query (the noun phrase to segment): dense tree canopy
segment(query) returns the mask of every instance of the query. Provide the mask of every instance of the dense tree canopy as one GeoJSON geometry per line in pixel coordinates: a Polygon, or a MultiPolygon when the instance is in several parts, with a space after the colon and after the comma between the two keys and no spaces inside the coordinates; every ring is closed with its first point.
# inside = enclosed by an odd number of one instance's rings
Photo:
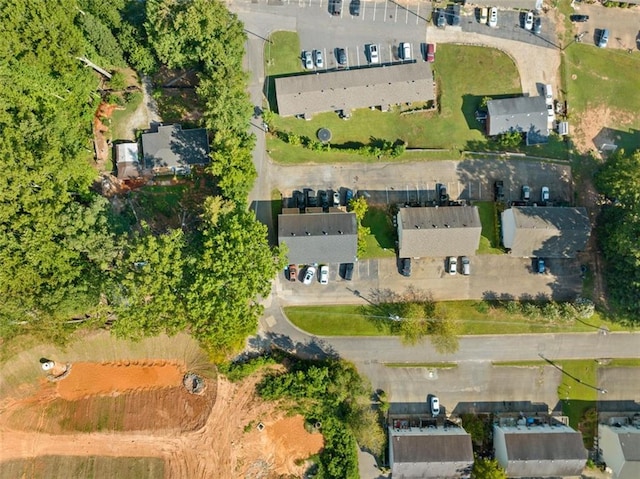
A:
{"type": "Polygon", "coordinates": [[[115,317],[114,332],[120,336],[136,338],[152,334],[188,329],[212,351],[227,352],[241,344],[247,335],[255,331],[261,308],[257,299],[269,293],[270,281],[282,263],[281,255],[268,247],[265,228],[246,207],[246,196],[255,178],[251,152],[255,139],[247,133],[251,111],[241,64],[245,37],[242,25],[220,2],[205,0],[150,0],[144,5],[126,0],[0,0],[0,152],[5,170],[0,178],[0,291],[4,299],[0,307],[0,333],[5,336],[32,324],[50,328],[74,315],[90,313],[106,300],[115,317]],[[212,134],[213,172],[221,196],[209,198],[189,213],[200,220],[182,230],[153,231],[144,224],[134,224],[131,232],[116,229],[109,202],[91,189],[98,176],[90,161],[92,150],[91,123],[100,101],[98,75],[79,61],[84,56],[108,69],[124,65],[125,60],[144,74],[153,71],[160,61],[170,68],[195,69],[201,79],[197,92],[204,108],[204,122],[212,134]]]}
{"type": "Polygon", "coordinates": [[[632,154],[619,150],[606,161],[596,176],[596,186],[611,202],[603,208],[599,222],[598,235],[606,261],[608,291],[613,303],[628,320],[637,323],[640,312],[640,245],[638,241],[640,234],[640,150],[632,154]]]}
{"type": "Polygon", "coordinates": [[[91,118],[97,105],[97,80],[91,72],[82,67],[76,57],[84,54],[85,41],[73,18],[78,14],[73,0],[35,1],[0,2],[0,59],[0,156],[3,161],[3,173],[0,177],[0,277],[0,293],[4,299],[0,306],[0,316],[5,333],[9,324],[33,324],[85,312],[98,302],[102,277],[116,252],[107,221],[107,202],[90,191],[95,175],[89,164],[91,118]]]}

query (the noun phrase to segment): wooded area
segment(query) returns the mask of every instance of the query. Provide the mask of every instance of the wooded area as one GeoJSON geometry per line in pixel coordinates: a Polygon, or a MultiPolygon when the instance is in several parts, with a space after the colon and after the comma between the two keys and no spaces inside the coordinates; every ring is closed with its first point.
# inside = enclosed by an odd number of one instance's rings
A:
{"type": "Polygon", "coordinates": [[[598,223],[598,236],[606,261],[606,274],[608,294],[620,320],[637,325],[640,317],[640,244],[638,240],[640,236],[640,149],[630,155],[623,150],[618,150],[606,161],[596,176],[596,184],[599,190],[608,200],[601,213],[598,223]]]}
{"type": "Polygon", "coordinates": [[[188,329],[217,357],[243,345],[244,338],[255,331],[261,309],[255,298],[269,293],[270,283],[283,258],[268,246],[265,228],[247,208],[246,199],[256,175],[250,154],[254,139],[247,133],[252,110],[246,91],[246,76],[241,66],[245,36],[241,22],[220,3],[203,0],[180,2],[169,0],[148,0],[144,9],[139,2],[87,0],[0,0],[0,57],[0,155],[5,169],[0,177],[0,294],[0,335],[6,339],[26,332],[62,341],[72,329],[66,322],[73,317],[91,318],[90,324],[102,326],[108,316],[115,319],[112,330],[121,337],[136,337],[188,329]],[[91,121],[100,102],[98,74],[77,59],[86,58],[108,71],[128,64],[141,73],[151,73],[161,66],[195,69],[199,76],[198,96],[205,112],[203,124],[210,131],[212,158],[209,174],[213,175],[217,194],[192,207],[191,216],[198,219],[187,227],[157,233],[142,223],[126,223],[113,212],[110,203],[92,189],[99,175],[92,165],[91,121]]]}

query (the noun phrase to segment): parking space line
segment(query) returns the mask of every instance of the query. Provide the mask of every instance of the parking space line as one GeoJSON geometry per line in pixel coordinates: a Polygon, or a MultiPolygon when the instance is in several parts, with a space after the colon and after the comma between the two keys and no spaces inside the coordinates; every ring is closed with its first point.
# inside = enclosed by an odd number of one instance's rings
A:
{"type": "Polygon", "coordinates": [[[409,10],[409,6],[407,3],[406,12],[406,19],[405,23],[408,24],[408,18],[409,10]]]}
{"type": "Polygon", "coordinates": [[[398,5],[396,2],[395,7],[396,7],[395,10],[394,19],[394,23],[397,23],[398,13],[398,5]]]}
{"type": "Polygon", "coordinates": [[[362,20],[363,22],[366,16],[366,2],[365,0],[362,4],[362,20]]]}
{"type": "Polygon", "coordinates": [[[357,61],[357,65],[359,68],[360,64],[359,53],[359,49],[360,48],[356,47],[357,61]]]}
{"type": "Polygon", "coordinates": [[[393,60],[393,55],[392,46],[393,45],[389,44],[390,61],[391,63],[393,60]]]}
{"type": "Polygon", "coordinates": [[[416,14],[416,25],[418,25],[420,16],[419,15],[420,3],[418,3],[416,14]]]}
{"type": "Polygon", "coordinates": [[[387,14],[387,2],[385,2],[385,6],[384,13],[383,21],[386,22],[387,14]]]}

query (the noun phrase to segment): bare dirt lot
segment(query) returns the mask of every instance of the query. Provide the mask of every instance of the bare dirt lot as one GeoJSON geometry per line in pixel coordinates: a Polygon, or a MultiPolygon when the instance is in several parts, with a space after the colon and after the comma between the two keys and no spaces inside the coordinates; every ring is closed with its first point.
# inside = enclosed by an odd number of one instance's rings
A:
{"type": "MultiPolygon", "coordinates": [[[[182,378],[186,369],[182,362],[161,360],[156,362],[147,360],[102,363],[76,362],[67,377],[55,383],[39,378],[21,388],[16,388],[17,395],[0,398],[0,461],[14,470],[42,469],[42,456],[130,458],[141,469],[140,458],[161,458],[164,462],[164,478],[267,478],[282,475],[300,476],[306,467],[303,460],[321,450],[324,441],[321,435],[306,432],[302,416],[287,417],[274,404],[261,401],[255,393],[256,376],[236,384],[221,377],[207,381],[207,387],[203,395],[190,395],[182,386],[182,378]],[[24,396],[25,388],[33,392],[24,396]]],[[[136,477],[158,477],[158,467],[149,467],[148,474],[136,477]]],[[[61,460],[48,465],[48,471],[58,463],[62,469],[68,461],[61,460]]],[[[100,474],[95,466],[91,477],[108,477],[100,474]]],[[[61,469],[55,477],[63,477],[65,472],[61,469]]],[[[88,461],[97,464],[101,461],[88,461]]]]}

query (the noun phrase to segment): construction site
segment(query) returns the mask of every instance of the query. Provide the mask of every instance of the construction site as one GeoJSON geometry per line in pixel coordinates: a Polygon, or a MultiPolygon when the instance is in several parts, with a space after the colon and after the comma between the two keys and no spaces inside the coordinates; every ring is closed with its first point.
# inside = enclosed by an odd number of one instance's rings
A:
{"type": "Polygon", "coordinates": [[[193,478],[205,477],[228,478],[268,478],[286,476],[301,477],[308,466],[306,459],[323,449],[322,434],[306,432],[303,416],[285,417],[284,411],[256,396],[255,389],[259,374],[233,384],[194,353],[198,347],[185,335],[173,343],[166,337],[154,338],[132,345],[100,333],[89,342],[97,346],[94,352],[84,340],[75,351],[53,351],[47,346],[46,357],[39,356],[38,347],[22,353],[3,364],[0,375],[0,479],[20,477],[96,477],[193,478]],[[115,359],[128,350],[131,359],[115,359]],[[85,361],[76,359],[89,355],[85,361]],[[175,352],[175,358],[166,357],[175,352]]]}

